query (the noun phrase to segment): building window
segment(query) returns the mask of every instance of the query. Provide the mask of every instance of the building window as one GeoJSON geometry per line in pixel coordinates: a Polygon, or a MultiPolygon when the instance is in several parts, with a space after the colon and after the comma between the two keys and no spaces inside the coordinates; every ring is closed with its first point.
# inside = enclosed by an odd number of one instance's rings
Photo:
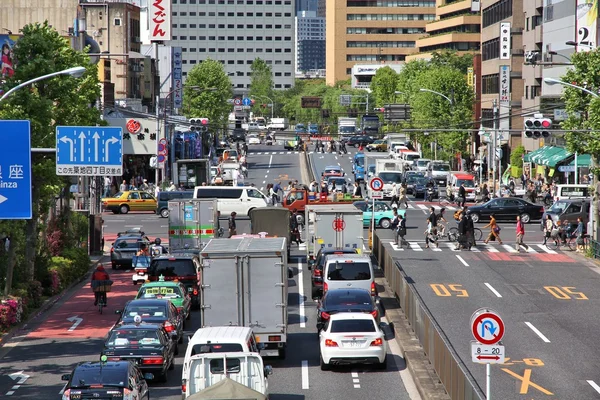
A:
{"type": "Polygon", "coordinates": [[[223,36],[219,36],[218,39],[220,41],[224,41],[225,39],[225,37],[223,36]]]}
{"type": "Polygon", "coordinates": [[[235,13],[233,12],[228,12],[228,16],[230,17],[234,17],[235,15],[235,13]]]}
{"type": "Polygon", "coordinates": [[[499,92],[499,74],[489,74],[491,75],[486,75],[482,77],[482,94],[498,94],[499,92]]]}
{"type": "Polygon", "coordinates": [[[280,88],[283,86],[280,84],[275,84],[275,88],[280,88]]]}
{"type": "Polygon", "coordinates": [[[536,97],[540,96],[541,92],[541,86],[531,86],[530,89],[530,97],[531,99],[535,99],[536,97]]]}
{"type": "MultiPolygon", "coordinates": [[[[193,59],[195,60],[190,60],[190,64],[196,64],[197,62],[197,60],[193,59]]],[[[192,4],[195,4],[193,3],[191,3],[192,1],[196,2],[194,1],[196,0],[190,0],[191,5],[192,4]]]]}
{"type": "Polygon", "coordinates": [[[206,52],[206,48],[200,48],[199,47],[198,52],[206,52]]]}
{"type": "MultiPolygon", "coordinates": [[[[286,89],[291,88],[291,84],[285,84],[285,86],[284,86],[286,89]]],[[[287,1],[286,4],[288,3],[287,1]]]]}
{"type": "Polygon", "coordinates": [[[216,37],[214,36],[210,36],[209,35],[208,40],[213,41],[217,40],[216,39],[216,37]]]}
{"type": "Polygon", "coordinates": [[[277,77],[280,76],[278,77],[282,76],[282,73],[280,72],[275,72],[275,76],[277,77]]]}
{"type": "Polygon", "coordinates": [[[236,62],[233,60],[228,60],[228,64],[233,64],[236,62]]]}
{"type": "Polygon", "coordinates": [[[181,36],[180,35],[179,40],[185,41],[183,40],[187,40],[187,36],[181,36]]]}
{"type": "Polygon", "coordinates": [[[285,63],[283,64],[287,65],[291,65],[291,61],[289,60],[287,60],[283,62],[285,63]]]}
{"type": "Polygon", "coordinates": [[[191,24],[189,25],[190,29],[195,29],[197,26],[197,24],[191,24]]]}
{"type": "Polygon", "coordinates": [[[512,16],[513,14],[512,8],[513,6],[513,0],[501,0],[488,7],[483,10],[482,23],[482,27],[484,28],[497,23],[512,16]]]}
{"type": "Polygon", "coordinates": [[[195,36],[191,36],[190,35],[189,40],[197,40],[197,37],[195,36]]]}
{"type": "Polygon", "coordinates": [[[499,38],[496,38],[482,43],[482,61],[499,58],[500,48],[500,43],[499,38]]]}
{"type": "Polygon", "coordinates": [[[370,20],[383,21],[388,20],[407,21],[416,20],[433,21],[435,18],[435,14],[347,14],[347,20],[370,20]]]}
{"type": "Polygon", "coordinates": [[[190,12],[189,15],[191,16],[195,16],[198,14],[195,12],[190,12]]]}

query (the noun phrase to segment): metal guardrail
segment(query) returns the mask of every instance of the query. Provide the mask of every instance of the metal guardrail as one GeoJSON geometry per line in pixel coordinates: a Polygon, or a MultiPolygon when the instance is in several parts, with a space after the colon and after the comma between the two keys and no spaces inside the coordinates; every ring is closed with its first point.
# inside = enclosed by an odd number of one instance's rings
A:
{"type": "Polygon", "coordinates": [[[596,241],[597,240],[590,239],[589,241],[592,252],[592,257],[596,259],[599,259],[600,257],[600,242],[596,241]]]}
{"type": "Polygon", "coordinates": [[[395,261],[377,235],[374,236],[373,253],[384,273],[389,285],[398,300],[403,311],[415,334],[419,340],[428,359],[433,366],[440,380],[451,398],[457,400],[482,400],[486,398],[484,393],[457,354],[452,345],[435,320],[418,293],[412,285],[411,278],[404,273],[400,262],[395,261]]]}

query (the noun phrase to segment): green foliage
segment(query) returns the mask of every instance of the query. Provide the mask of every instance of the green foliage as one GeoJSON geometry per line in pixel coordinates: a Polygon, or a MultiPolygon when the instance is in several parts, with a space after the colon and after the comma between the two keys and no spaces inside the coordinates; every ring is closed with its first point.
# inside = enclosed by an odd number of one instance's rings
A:
{"type": "Polygon", "coordinates": [[[67,287],[72,283],[81,278],[86,274],[90,266],[90,260],[86,250],[81,248],[71,248],[69,249],[65,249],[62,256],[51,257],[48,269],[51,276],[55,271],[58,276],[61,290],[67,287]]]}
{"type": "Polygon", "coordinates": [[[466,74],[469,67],[473,67],[473,55],[468,53],[463,54],[459,55],[458,52],[451,50],[444,50],[439,52],[434,52],[430,61],[430,65],[434,68],[446,66],[459,70],[461,73],[466,74]]]}
{"type": "Polygon", "coordinates": [[[395,93],[398,82],[398,75],[391,67],[388,66],[378,69],[372,80],[370,87],[375,98],[374,107],[382,107],[387,104],[391,104],[395,103],[396,97],[395,93]]]}
{"type": "Polygon", "coordinates": [[[251,79],[249,91],[249,97],[257,101],[251,110],[256,114],[263,115],[270,115],[270,109],[264,109],[259,105],[270,103],[273,98],[273,89],[274,85],[272,69],[265,61],[259,58],[256,58],[251,65],[251,79]]]}
{"type": "Polygon", "coordinates": [[[522,168],[523,166],[523,160],[522,156],[525,154],[525,150],[524,146],[520,145],[513,149],[512,149],[510,157],[510,162],[511,166],[516,167],[522,168]]]}
{"type": "MultiPolygon", "coordinates": [[[[596,160],[600,155],[600,99],[589,94],[579,89],[568,87],[564,87],[562,98],[565,103],[565,109],[568,115],[567,119],[560,124],[563,130],[586,130],[578,132],[573,131],[565,133],[564,137],[569,151],[584,154],[591,154],[596,160]]],[[[583,87],[595,93],[599,93],[600,85],[600,49],[595,49],[591,51],[574,53],[571,57],[573,65],[561,79],[562,81],[583,87]]]]}
{"type": "Polygon", "coordinates": [[[219,128],[226,126],[228,117],[231,110],[231,105],[226,102],[231,98],[232,94],[231,82],[223,66],[220,62],[210,59],[206,59],[192,68],[188,74],[184,87],[184,108],[187,118],[200,117],[208,118],[211,126],[219,128]]]}

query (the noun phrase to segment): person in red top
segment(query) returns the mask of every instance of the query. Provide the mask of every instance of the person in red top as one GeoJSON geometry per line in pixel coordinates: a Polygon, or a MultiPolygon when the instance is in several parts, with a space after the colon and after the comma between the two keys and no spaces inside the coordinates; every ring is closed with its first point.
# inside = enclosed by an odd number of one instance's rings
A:
{"type": "Polygon", "coordinates": [[[520,215],[515,218],[517,219],[516,232],[516,251],[520,253],[520,247],[523,246],[527,251],[529,248],[529,246],[525,244],[523,240],[525,232],[525,228],[523,223],[521,220],[520,215]]]}
{"type": "MultiPolygon", "coordinates": [[[[92,283],[94,281],[101,281],[110,280],[110,278],[109,274],[105,271],[104,267],[100,264],[93,273],[91,279],[92,283]]],[[[101,294],[104,296],[104,302],[106,305],[106,292],[94,292],[95,296],[95,300],[94,305],[96,306],[98,303],[99,298],[101,294]]]]}

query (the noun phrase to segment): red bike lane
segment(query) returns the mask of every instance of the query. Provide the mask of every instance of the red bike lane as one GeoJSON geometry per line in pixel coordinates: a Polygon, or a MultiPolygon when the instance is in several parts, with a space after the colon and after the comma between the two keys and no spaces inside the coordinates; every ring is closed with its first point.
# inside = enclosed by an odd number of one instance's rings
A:
{"type": "Polygon", "coordinates": [[[38,328],[28,334],[27,338],[103,338],[118,319],[115,311],[123,308],[126,302],[134,298],[139,287],[132,284],[131,277],[134,271],[111,271],[109,264],[104,264],[113,282],[112,291],[107,294],[107,305],[103,310],[103,314],[100,314],[98,306],[94,306],[94,294],[88,281],[81,285],[78,290],[73,293],[71,297],[59,305],[55,306],[49,310],[50,315],[38,328]]]}

